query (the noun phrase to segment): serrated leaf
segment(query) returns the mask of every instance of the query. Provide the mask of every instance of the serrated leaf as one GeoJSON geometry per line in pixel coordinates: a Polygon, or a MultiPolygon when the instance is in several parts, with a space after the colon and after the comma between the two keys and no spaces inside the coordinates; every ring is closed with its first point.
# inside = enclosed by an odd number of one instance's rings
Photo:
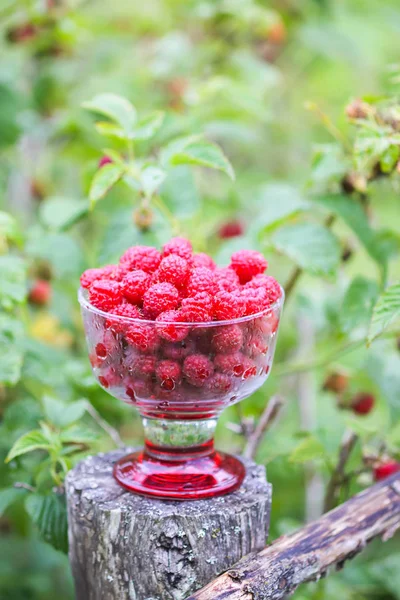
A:
{"type": "Polygon", "coordinates": [[[400,282],[387,288],[379,297],[374,307],[368,335],[368,341],[369,343],[380,334],[396,319],[400,317],[400,282]]]}
{"type": "Polygon", "coordinates": [[[132,104],[127,99],[112,93],[106,93],[95,96],[91,101],[83,103],[83,107],[95,113],[103,115],[107,117],[119,125],[124,131],[127,136],[131,135],[136,119],[136,111],[132,104]]]}
{"type": "Polygon", "coordinates": [[[56,231],[66,230],[76,223],[88,213],[88,209],[85,201],[78,200],[74,199],[53,197],[55,198],[50,198],[41,204],[40,209],[40,216],[43,223],[50,229],[56,231]]]}
{"type": "Polygon", "coordinates": [[[133,139],[142,140],[150,139],[155,135],[162,125],[165,115],[162,111],[157,111],[153,113],[140,119],[136,125],[132,137],[133,139]]]}
{"type": "Polygon", "coordinates": [[[47,420],[57,427],[63,428],[79,420],[85,413],[87,404],[85,400],[80,400],[70,403],[65,403],[58,399],[48,396],[44,396],[42,400],[45,413],[47,420]]]}
{"type": "Polygon", "coordinates": [[[107,164],[99,169],[95,175],[92,181],[89,193],[91,207],[93,207],[95,203],[105,196],[109,191],[121,178],[125,170],[123,165],[119,164],[107,164]]]}
{"type": "Polygon", "coordinates": [[[298,265],[310,273],[317,275],[332,275],[339,264],[341,255],[339,242],[332,232],[321,225],[309,222],[304,222],[291,225],[286,225],[277,230],[272,237],[271,241],[275,248],[288,256],[298,265]]]}
{"type": "Polygon", "coordinates": [[[148,166],[142,171],[141,175],[141,179],[142,187],[146,197],[151,197],[159,188],[162,184],[165,179],[166,175],[165,171],[157,167],[152,166],[148,166]]]}
{"type": "Polygon", "coordinates": [[[28,492],[24,489],[11,487],[0,490],[0,517],[2,517],[7,508],[19,500],[28,492]]]}
{"type": "Polygon", "coordinates": [[[9,310],[18,304],[21,304],[25,299],[27,290],[26,279],[26,264],[22,259],[11,255],[7,255],[5,256],[0,256],[0,306],[7,310],[9,310]]]}
{"type": "Polygon", "coordinates": [[[89,429],[76,424],[72,424],[72,425],[62,431],[60,435],[60,439],[63,444],[73,443],[80,444],[91,444],[99,438],[99,435],[93,431],[89,429]]]}
{"type": "Polygon", "coordinates": [[[222,151],[218,146],[206,140],[200,136],[187,136],[189,137],[179,138],[171,142],[163,151],[161,156],[163,162],[172,165],[179,165],[186,164],[202,166],[211,168],[225,172],[231,179],[235,179],[234,171],[231,164],[222,151]]]}
{"type": "Polygon", "coordinates": [[[49,543],[56,549],[65,553],[68,549],[67,524],[67,514],[65,501],[65,497],[54,493],[44,494],[35,493],[28,496],[25,502],[26,509],[32,520],[37,526],[43,540],[49,543]]]}
{"type": "Polygon", "coordinates": [[[309,436],[302,440],[294,449],[291,453],[289,457],[289,461],[293,463],[303,463],[323,458],[326,453],[325,449],[323,445],[318,439],[313,436],[309,436]]]}
{"type": "Polygon", "coordinates": [[[10,462],[12,460],[17,457],[35,450],[49,450],[52,446],[50,440],[46,436],[43,431],[39,430],[32,430],[22,436],[15,442],[10,451],[6,459],[6,462],[10,462]]]}
{"type": "Polygon", "coordinates": [[[360,276],[354,279],[348,288],[344,297],[341,311],[339,317],[341,328],[343,332],[350,332],[358,327],[365,325],[369,322],[371,315],[373,306],[375,303],[379,292],[378,285],[373,281],[364,278],[360,276]]]}

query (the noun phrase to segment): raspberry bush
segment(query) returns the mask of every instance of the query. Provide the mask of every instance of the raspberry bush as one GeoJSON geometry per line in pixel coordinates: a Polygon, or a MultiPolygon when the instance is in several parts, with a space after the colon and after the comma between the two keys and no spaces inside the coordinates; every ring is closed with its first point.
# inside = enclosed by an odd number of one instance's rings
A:
{"type": "MultiPolygon", "coordinates": [[[[264,337],[278,325],[272,318],[259,332],[228,325],[212,338],[174,324],[224,319],[252,313],[276,300],[281,281],[287,297],[274,366],[265,387],[240,405],[227,410],[218,430],[219,442],[231,451],[242,451],[269,398],[279,392],[285,403],[278,422],[257,445],[256,460],[267,465],[276,498],[271,536],[284,533],[363,488],[398,471],[400,460],[399,398],[400,394],[400,277],[398,215],[400,160],[397,40],[398,1],[343,3],[313,0],[301,3],[159,1],[150,3],[7,0],[0,7],[0,399],[1,466],[0,505],[4,567],[0,581],[0,597],[71,600],[73,595],[68,574],[64,478],[75,462],[87,454],[140,442],[140,423],[132,408],[112,399],[94,380],[92,365],[107,390],[121,384],[113,368],[123,338],[127,372],[135,374],[135,390],[128,379],[123,382],[127,402],[156,392],[162,401],[189,381],[201,394],[217,397],[232,393],[236,377],[251,383],[258,353],[268,353],[264,337]],[[97,307],[108,314],[88,361],[76,295],[79,281],[97,307]],[[145,312],[156,324],[129,329],[120,316],[141,319],[145,312]],[[337,474],[338,455],[349,438],[351,450],[342,473],[337,474]]],[[[398,538],[352,562],[343,572],[295,592],[296,600],[398,599],[398,538]]]]}

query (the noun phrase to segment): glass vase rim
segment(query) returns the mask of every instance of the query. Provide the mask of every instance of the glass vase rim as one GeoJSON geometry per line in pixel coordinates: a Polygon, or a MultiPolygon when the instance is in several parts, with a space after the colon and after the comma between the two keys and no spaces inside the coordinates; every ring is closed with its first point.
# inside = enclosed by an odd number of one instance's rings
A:
{"type": "Polygon", "coordinates": [[[284,302],[285,294],[283,287],[278,283],[281,293],[278,299],[263,310],[253,314],[233,319],[202,322],[159,321],[148,319],[142,319],[113,314],[100,309],[91,304],[85,295],[88,292],[83,288],[79,286],[78,295],[78,299],[80,306],[100,316],[122,322],[134,324],[165,325],[170,325],[192,327],[213,327],[239,324],[259,318],[271,312],[276,308],[281,308],[284,302]]]}

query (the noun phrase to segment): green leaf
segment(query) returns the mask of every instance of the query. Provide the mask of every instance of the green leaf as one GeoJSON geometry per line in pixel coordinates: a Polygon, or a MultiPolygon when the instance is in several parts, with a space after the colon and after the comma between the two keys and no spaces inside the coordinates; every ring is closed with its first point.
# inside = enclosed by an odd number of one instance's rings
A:
{"type": "Polygon", "coordinates": [[[125,133],[127,137],[132,133],[134,125],[136,121],[136,111],[132,104],[127,99],[112,93],[107,93],[98,95],[90,101],[83,103],[83,107],[91,111],[105,116],[120,126],[125,133]]]}
{"type": "Polygon", "coordinates": [[[87,215],[88,209],[85,201],[77,200],[76,199],[53,197],[42,203],[40,207],[40,216],[42,221],[49,229],[57,231],[67,230],[82,218],[87,215]]]}
{"type": "Polygon", "coordinates": [[[150,139],[155,135],[162,125],[165,115],[162,111],[157,111],[145,117],[140,119],[136,125],[132,137],[133,139],[142,140],[150,139]]]}
{"type": "Polygon", "coordinates": [[[99,438],[99,435],[93,431],[89,429],[76,424],[72,424],[72,425],[62,431],[60,435],[60,439],[63,444],[75,443],[76,444],[91,444],[99,438]]]}
{"type": "Polygon", "coordinates": [[[63,428],[79,420],[84,414],[86,410],[87,402],[84,400],[79,400],[74,402],[68,403],[63,402],[55,398],[48,396],[44,396],[42,400],[45,413],[47,420],[57,427],[63,428]]]}
{"type": "Polygon", "coordinates": [[[16,502],[27,493],[25,489],[11,487],[9,488],[5,488],[0,491],[0,517],[2,517],[8,507],[16,502]]]}
{"type": "Polygon", "coordinates": [[[28,496],[25,502],[26,509],[32,520],[37,526],[42,538],[56,549],[66,553],[68,549],[67,524],[67,515],[65,497],[54,493],[42,494],[35,493],[28,496]]]}
{"type": "Polygon", "coordinates": [[[6,313],[0,313],[0,382],[6,385],[15,385],[20,378],[24,352],[23,343],[24,330],[21,322],[6,313]]]}
{"type": "Polygon", "coordinates": [[[35,228],[30,231],[30,238],[26,246],[26,250],[29,255],[33,257],[49,261],[53,268],[54,274],[59,278],[63,278],[67,279],[74,278],[78,279],[80,274],[84,268],[83,253],[76,239],[66,232],[49,232],[45,231],[41,228],[35,228]]]}
{"type": "Polygon", "coordinates": [[[201,205],[201,201],[199,193],[197,189],[193,172],[188,166],[182,165],[171,170],[163,184],[160,193],[174,215],[178,218],[182,218],[191,216],[199,210],[201,205]]]}
{"type": "Polygon", "coordinates": [[[363,325],[367,325],[371,317],[372,309],[376,301],[379,291],[378,286],[375,282],[359,276],[354,279],[348,288],[345,295],[339,317],[340,324],[342,331],[347,333],[363,325]]]}
{"type": "Polygon", "coordinates": [[[109,191],[121,178],[124,173],[125,169],[122,164],[108,164],[100,168],[95,175],[92,181],[89,193],[91,207],[93,207],[95,203],[106,195],[109,191]]]}
{"type": "Polygon", "coordinates": [[[275,248],[288,256],[298,265],[310,273],[317,275],[332,275],[339,264],[341,255],[339,242],[332,232],[321,225],[309,222],[304,222],[291,225],[286,225],[277,230],[272,237],[271,241],[275,248]]]}
{"type": "Polygon", "coordinates": [[[288,184],[280,183],[273,183],[262,186],[256,195],[255,200],[259,209],[256,221],[254,225],[255,230],[261,232],[267,232],[277,227],[282,225],[287,221],[309,207],[309,205],[302,197],[299,192],[295,187],[288,184]]]}
{"type": "Polygon", "coordinates": [[[289,457],[289,461],[293,463],[303,463],[318,459],[320,459],[324,457],[326,453],[325,449],[322,443],[315,437],[310,435],[301,441],[294,449],[291,453],[289,457]]]}
{"type": "Polygon", "coordinates": [[[229,161],[218,146],[198,136],[190,136],[183,138],[179,138],[170,143],[163,151],[162,155],[162,159],[164,163],[166,162],[171,165],[179,165],[186,164],[202,166],[211,168],[225,172],[231,179],[235,178],[234,172],[232,166],[229,161]]]}
{"type": "Polygon", "coordinates": [[[10,451],[6,459],[6,462],[10,462],[12,460],[17,457],[35,450],[47,450],[51,449],[52,445],[48,437],[40,430],[32,430],[22,436],[15,442],[10,451]]]}
{"type": "Polygon", "coordinates": [[[152,166],[148,166],[142,171],[141,175],[141,179],[142,187],[146,197],[151,197],[158,189],[162,184],[166,176],[166,172],[160,168],[152,166]]]}
{"type": "Polygon", "coordinates": [[[7,310],[12,309],[15,305],[20,304],[25,300],[27,290],[26,279],[26,266],[24,261],[20,258],[10,255],[0,256],[0,306],[7,310]]]}
{"type": "Polygon", "coordinates": [[[383,173],[391,173],[399,159],[400,150],[398,145],[390,145],[385,151],[382,155],[380,159],[380,167],[383,173]]]}
{"type": "Polygon", "coordinates": [[[374,307],[368,335],[368,341],[369,343],[380,334],[396,319],[400,316],[400,282],[387,288],[379,297],[374,307]]]}
{"type": "Polygon", "coordinates": [[[97,122],[95,125],[96,130],[102,135],[114,138],[121,139],[126,139],[129,137],[122,128],[112,123],[108,122],[97,122]]]}

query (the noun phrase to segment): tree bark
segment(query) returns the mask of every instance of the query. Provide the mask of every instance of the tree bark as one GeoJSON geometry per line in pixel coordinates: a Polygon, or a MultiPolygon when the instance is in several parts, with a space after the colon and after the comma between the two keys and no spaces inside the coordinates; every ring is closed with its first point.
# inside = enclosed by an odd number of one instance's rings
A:
{"type": "Polygon", "coordinates": [[[247,470],[245,481],[237,492],[210,500],[180,502],[152,500],[123,490],[112,477],[112,464],[129,450],[125,449],[90,457],[78,464],[67,476],[66,486],[69,526],[70,560],[75,581],[77,600],[182,600],[231,566],[242,557],[264,547],[268,533],[271,501],[271,485],[265,481],[265,468],[245,459],[247,470]]]}
{"type": "Polygon", "coordinates": [[[301,583],[318,579],[326,575],[330,567],[342,568],[346,560],[350,559],[363,550],[372,539],[380,536],[384,541],[390,538],[400,526],[400,472],[390,478],[367,489],[312,523],[294,533],[280,538],[263,550],[243,559],[231,569],[191,596],[187,600],[279,600],[293,593],[301,583]]]}

